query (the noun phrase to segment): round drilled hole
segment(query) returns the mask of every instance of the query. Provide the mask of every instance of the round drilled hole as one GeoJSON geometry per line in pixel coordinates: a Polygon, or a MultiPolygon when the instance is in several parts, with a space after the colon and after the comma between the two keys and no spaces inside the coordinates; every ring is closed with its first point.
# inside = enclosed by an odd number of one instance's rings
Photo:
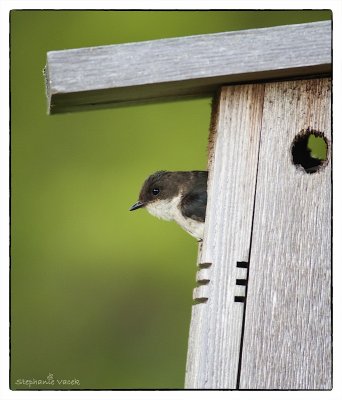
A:
{"type": "Polygon", "coordinates": [[[303,169],[308,173],[314,173],[318,171],[325,163],[327,159],[328,149],[328,142],[323,133],[309,128],[302,131],[297,135],[295,137],[292,143],[291,151],[292,155],[292,160],[295,165],[303,169]]]}

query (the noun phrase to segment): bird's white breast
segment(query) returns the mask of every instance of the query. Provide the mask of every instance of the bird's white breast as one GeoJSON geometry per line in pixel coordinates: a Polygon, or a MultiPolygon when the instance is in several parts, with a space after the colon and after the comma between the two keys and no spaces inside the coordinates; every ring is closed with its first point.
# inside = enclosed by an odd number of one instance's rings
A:
{"type": "Polygon", "coordinates": [[[175,215],[181,211],[178,209],[178,205],[180,201],[180,197],[173,197],[175,198],[164,200],[157,200],[153,202],[146,205],[146,208],[150,214],[161,219],[170,221],[175,219],[175,215]]]}
{"type": "Polygon", "coordinates": [[[183,216],[179,207],[181,199],[181,196],[178,196],[171,199],[165,200],[158,200],[146,205],[146,208],[150,214],[159,218],[169,221],[173,220],[177,223],[186,231],[195,238],[199,240],[203,240],[204,230],[204,223],[183,216]]]}

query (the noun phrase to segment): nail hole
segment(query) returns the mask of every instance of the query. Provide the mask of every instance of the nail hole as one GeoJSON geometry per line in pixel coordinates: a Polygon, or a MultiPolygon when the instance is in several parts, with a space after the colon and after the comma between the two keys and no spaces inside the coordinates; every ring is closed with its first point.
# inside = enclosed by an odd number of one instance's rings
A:
{"type": "Polygon", "coordinates": [[[235,296],[234,298],[234,302],[239,302],[244,303],[245,301],[245,297],[243,296],[235,296]]]}
{"type": "Polygon", "coordinates": [[[293,164],[303,169],[309,174],[317,172],[325,163],[327,159],[328,147],[328,142],[323,133],[309,128],[302,131],[296,135],[292,143],[291,149],[293,164]]]}

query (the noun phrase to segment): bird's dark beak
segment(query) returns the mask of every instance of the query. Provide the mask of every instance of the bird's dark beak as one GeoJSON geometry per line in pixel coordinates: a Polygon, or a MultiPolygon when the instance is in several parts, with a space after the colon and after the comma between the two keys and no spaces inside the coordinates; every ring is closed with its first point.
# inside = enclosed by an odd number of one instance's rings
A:
{"type": "Polygon", "coordinates": [[[130,211],[132,211],[142,207],[145,205],[143,202],[139,201],[135,203],[129,210],[130,211]]]}

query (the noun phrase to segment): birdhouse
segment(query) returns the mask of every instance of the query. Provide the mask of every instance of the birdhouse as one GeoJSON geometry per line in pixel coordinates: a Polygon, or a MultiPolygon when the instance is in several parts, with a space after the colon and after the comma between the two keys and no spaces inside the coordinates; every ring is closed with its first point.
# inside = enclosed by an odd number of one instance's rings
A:
{"type": "Polygon", "coordinates": [[[135,43],[60,51],[48,53],[46,75],[50,114],[116,104],[212,94],[214,98],[209,143],[208,178],[208,197],[204,239],[200,246],[190,328],[185,383],[186,388],[213,389],[332,389],[331,256],[331,28],[330,21],[261,29],[213,34],[135,43]],[[318,156],[309,142],[319,140],[322,155],[318,156]]]}

